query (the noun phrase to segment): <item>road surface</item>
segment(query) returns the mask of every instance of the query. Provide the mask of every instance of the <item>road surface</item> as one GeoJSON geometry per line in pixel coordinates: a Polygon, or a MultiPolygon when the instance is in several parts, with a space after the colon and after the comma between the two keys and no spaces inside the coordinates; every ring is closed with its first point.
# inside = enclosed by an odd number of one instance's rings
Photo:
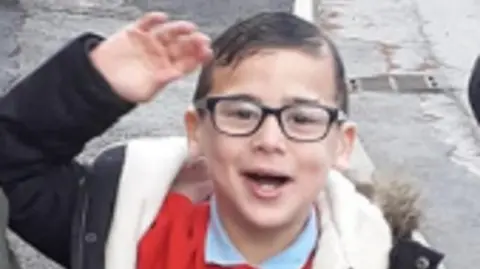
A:
{"type": "Polygon", "coordinates": [[[367,90],[353,95],[351,116],[357,121],[364,146],[376,167],[382,170],[391,170],[408,176],[422,191],[422,203],[425,213],[422,230],[429,242],[447,254],[445,264],[447,268],[478,268],[480,261],[480,180],[479,127],[472,122],[465,94],[470,70],[476,57],[480,54],[480,2],[473,0],[344,0],[315,0],[314,10],[318,24],[336,41],[345,59],[349,76],[371,78],[386,74],[429,74],[436,78],[441,85],[451,89],[443,93],[432,94],[420,93],[401,94],[392,92],[367,90]]]}

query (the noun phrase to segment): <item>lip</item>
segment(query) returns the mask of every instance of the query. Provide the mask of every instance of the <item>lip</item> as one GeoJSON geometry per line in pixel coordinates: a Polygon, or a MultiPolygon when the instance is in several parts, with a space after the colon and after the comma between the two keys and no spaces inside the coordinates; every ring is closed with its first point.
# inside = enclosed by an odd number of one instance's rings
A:
{"type": "Polygon", "coordinates": [[[244,179],[245,185],[251,194],[256,198],[260,200],[267,201],[271,201],[277,199],[282,196],[286,189],[292,182],[292,177],[288,173],[282,172],[277,169],[256,168],[242,171],[241,175],[244,179]],[[289,180],[285,182],[278,185],[272,184],[262,184],[250,178],[248,174],[255,174],[260,176],[281,177],[285,177],[289,180]]]}
{"type": "Polygon", "coordinates": [[[285,172],[277,170],[279,169],[261,168],[253,168],[249,169],[245,169],[241,171],[242,176],[243,175],[248,174],[257,174],[263,176],[286,177],[292,179],[294,178],[290,175],[290,173],[285,172]]]}

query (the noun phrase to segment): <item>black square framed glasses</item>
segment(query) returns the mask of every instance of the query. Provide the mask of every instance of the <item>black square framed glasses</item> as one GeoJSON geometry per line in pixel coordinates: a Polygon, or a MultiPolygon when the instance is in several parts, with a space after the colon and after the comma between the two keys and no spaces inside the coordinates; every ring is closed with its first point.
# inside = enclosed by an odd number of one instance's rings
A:
{"type": "Polygon", "coordinates": [[[341,110],[313,103],[297,103],[277,108],[271,108],[260,103],[247,96],[240,96],[213,96],[199,100],[195,104],[195,108],[201,112],[208,111],[210,115],[214,128],[219,132],[231,136],[249,136],[255,133],[259,129],[266,118],[271,115],[275,117],[284,135],[289,139],[300,142],[312,142],[321,140],[325,138],[334,123],[341,123],[346,121],[346,115],[341,110]]]}

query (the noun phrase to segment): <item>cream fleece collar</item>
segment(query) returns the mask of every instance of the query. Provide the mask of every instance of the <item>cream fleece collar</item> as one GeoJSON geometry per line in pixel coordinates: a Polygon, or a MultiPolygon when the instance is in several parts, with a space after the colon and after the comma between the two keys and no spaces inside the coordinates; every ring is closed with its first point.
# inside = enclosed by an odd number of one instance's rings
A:
{"type": "MultiPolygon", "coordinates": [[[[124,165],[121,176],[109,238],[105,249],[106,253],[105,269],[136,269],[137,245],[141,238],[155,218],[175,177],[187,156],[187,143],[185,137],[169,137],[167,138],[132,140],[127,147],[124,165]]],[[[314,261],[313,269],[388,269],[389,254],[392,244],[390,229],[379,208],[370,203],[365,197],[356,192],[354,185],[347,179],[337,172],[333,171],[329,176],[325,192],[320,195],[318,201],[321,214],[320,223],[322,231],[322,235],[317,244],[317,251],[314,261]]]]}

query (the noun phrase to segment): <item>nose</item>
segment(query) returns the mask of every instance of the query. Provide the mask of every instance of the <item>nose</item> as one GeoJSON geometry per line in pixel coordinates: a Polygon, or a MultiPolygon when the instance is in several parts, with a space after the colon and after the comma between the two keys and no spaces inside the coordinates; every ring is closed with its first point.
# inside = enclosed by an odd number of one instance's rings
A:
{"type": "Polygon", "coordinates": [[[268,153],[279,153],[284,152],[285,148],[286,138],[283,133],[281,129],[280,125],[275,116],[270,115],[266,117],[264,121],[252,138],[253,144],[256,149],[268,153]]]}

